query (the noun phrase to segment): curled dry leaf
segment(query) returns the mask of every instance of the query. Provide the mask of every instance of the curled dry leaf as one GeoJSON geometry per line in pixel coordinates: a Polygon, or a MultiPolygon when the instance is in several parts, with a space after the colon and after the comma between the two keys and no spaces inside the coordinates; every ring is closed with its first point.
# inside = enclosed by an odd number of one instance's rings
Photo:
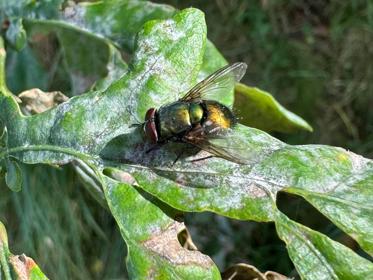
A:
{"type": "Polygon", "coordinates": [[[39,89],[35,88],[23,92],[18,96],[27,112],[32,114],[36,114],[41,113],[62,103],[67,101],[69,98],[62,93],[58,91],[48,92],[44,92],[39,89]]]}
{"type": "Polygon", "coordinates": [[[178,234],[186,229],[184,223],[181,223],[174,221],[168,228],[163,231],[152,236],[151,238],[144,242],[144,246],[149,250],[165,258],[176,265],[180,265],[195,264],[207,268],[212,266],[212,260],[207,256],[198,251],[193,251],[182,247],[178,239],[178,234]]]}
{"type": "Polygon", "coordinates": [[[286,280],[290,278],[275,272],[269,271],[263,274],[255,267],[254,266],[242,263],[240,263],[230,267],[224,272],[222,274],[222,279],[225,280],[286,280]]]}
{"type": "Polygon", "coordinates": [[[184,248],[190,250],[198,250],[197,246],[195,245],[187,228],[183,229],[178,235],[178,239],[180,243],[183,247],[184,248]]]}

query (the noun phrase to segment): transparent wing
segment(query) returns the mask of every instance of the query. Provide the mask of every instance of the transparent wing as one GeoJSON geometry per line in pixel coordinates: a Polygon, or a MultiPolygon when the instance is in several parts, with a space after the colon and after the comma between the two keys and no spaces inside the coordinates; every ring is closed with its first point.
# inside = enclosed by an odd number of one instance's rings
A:
{"type": "Polygon", "coordinates": [[[241,164],[247,164],[253,160],[252,154],[247,147],[247,141],[234,131],[230,129],[225,129],[217,128],[213,129],[208,132],[201,127],[200,129],[196,129],[191,131],[184,136],[183,140],[186,142],[198,147],[203,150],[208,152],[215,156],[220,157],[233,162],[241,164]]]}
{"type": "Polygon", "coordinates": [[[245,73],[247,68],[247,64],[242,62],[238,62],[231,65],[228,65],[218,70],[196,85],[192,89],[187,92],[185,96],[180,99],[182,101],[195,101],[200,99],[211,100],[220,100],[219,96],[227,94],[233,89],[235,83],[239,82],[245,73]]]}

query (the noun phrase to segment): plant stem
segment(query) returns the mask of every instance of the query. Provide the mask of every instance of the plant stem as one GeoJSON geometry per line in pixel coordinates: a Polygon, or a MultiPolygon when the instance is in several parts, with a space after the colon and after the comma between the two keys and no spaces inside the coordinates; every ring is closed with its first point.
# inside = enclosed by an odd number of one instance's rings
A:
{"type": "Polygon", "coordinates": [[[11,94],[6,85],[5,70],[6,51],[5,50],[3,38],[0,35],[0,92],[6,96],[10,96],[11,94]]]}
{"type": "Polygon", "coordinates": [[[10,148],[0,153],[0,159],[10,155],[11,154],[19,152],[36,151],[48,151],[57,152],[69,155],[71,155],[84,161],[89,160],[93,160],[95,159],[91,156],[71,149],[50,145],[29,145],[31,146],[23,147],[18,147],[10,148]]]}

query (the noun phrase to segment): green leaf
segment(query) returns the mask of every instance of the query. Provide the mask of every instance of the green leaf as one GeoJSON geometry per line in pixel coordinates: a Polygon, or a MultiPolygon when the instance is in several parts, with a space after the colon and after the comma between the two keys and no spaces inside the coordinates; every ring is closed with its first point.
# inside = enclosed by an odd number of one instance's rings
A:
{"type": "Polygon", "coordinates": [[[5,126],[0,130],[2,130],[0,134],[0,149],[3,148],[7,147],[8,143],[8,135],[6,127],[5,126]]]}
{"type": "Polygon", "coordinates": [[[234,109],[239,120],[242,124],[260,129],[266,131],[275,131],[289,133],[301,130],[313,131],[312,127],[308,123],[298,116],[286,109],[276,101],[272,95],[257,88],[250,87],[243,84],[237,84],[235,88],[235,96],[234,109]]]}
{"type": "Polygon", "coordinates": [[[22,24],[22,19],[18,19],[11,21],[10,25],[7,30],[6,33],[6,37],[9,43],[18,51],[22,50],[25,47],[27,38],[26,32],[22,24]]]}
{"type": "MultiPolygon", "coordinates": [[[[49,61],[50,68],[58,68],[51,73],[64,71],[59,68],[64,67],[67,73],[67,77],[55,77],[61,79],[67,79],[71,86],[70,90],[74,96],[89,89],[95,81],[106,76],[108,72],[107,66],[110,56],[111,47],[109,42],[90,33],[84,32],[62,22],[51,20],[40,20],[30,19],[25,21],[25,25],[31,41],[41,41],[41,39],[53,41],[53,39],[58,41],[60,48],[56,50],[60,57],[60,61],[49,61]]],[[[44,51],[43,49],[39,50],[35,46],[36,52],[44,51]]],[[[44,54],[39,53],[39,57],[44,54]]]]}
{"type": "Polygon", "coordinates": [[[88,30],[95,34],[99,34],[109,39],[127,51],[133,52],[135,48],[135,36],[142,28],[144,24],[148,21],[156,19],[168,19],[174,16],[177,11],[171,6],[162,4],[158,4],[147,1],[132,1],[112,0],[110,1],[103,1],[92,3],[79,3],[71,6],[64,10],[62,17],[64,20],[83,29],[88,30]]]}
{"type": "MultiPolygon", "coordinates": [[[[117,1],[116,0],[91,3],[79,3],[68,8],[64,13],[63,18],[73,25],[85,30],[89,30],[95,34],[99,34],[112,41],[129,52],[133,52],[134,48],[134,40],[137,33],[146,21],[153,19],[166,19],[175,14],[176,10],[170,6],[161,4],[157,4],[146,1],[117,1]],[[100,23],[105,22],[105,25],[100,23]]],[[[219,100],[224,104],[232,106],[234,99],[237,99],[235,103],[235,109],[238,113],[239,121],[243,124],[261,129],[267,131],[276,131],[289,133],[299,130],[303,130],[312,131],[312,127],[300,117],[282,107],[270,94],[258,89],[253,89],[242,84],[235,87],[235,96],[233,96],[233,91],[225,96],[224,100],[219,100]]],[[[207,41],[204,57],[204,61],[197,80],[201,80],[218,69],[224,66],[228,63],[221,54],[211,42],[207,41]]]]}
{"type": "MultiPolygon", "coordinates": [[[[98,40],[97,34],[108,39],[114,44],[128,51],[133,53],[135,37],[145,22],[152,19],[166,19],[172,17],[177,11],[171,6],[142,1],[124,1],[114,0],[100,2],[71,4],[58,16],[58,20],[41,20],[34,14],[27,14],[27,26],[44,26],[49,30],[56,32],[64,54],[65,65],[68,69],[73,95],[86,90],[92,85],[95,80],[103,78],[107,74],[105,65],[108,61],[108,48],[102,40],[98,40]],[[89,49],[84,48],[89,45],[89,49]],[[66,22],[70,24],[69,28],[66,22]]],[[[311,127],[300,117],[288,111],[275,101],[270,95],[258,90],[249,94],[240,87],[236,87],[236,102],[238,114],[243,124],[269,131],[293,132],[299,129],[312,131],[311,127]]],[[[208,41],[204,58],[204,62],[199,75],[198,80],[202,79],[228,63],[212,43],[208,41]]],[[[233,92],[225,96],[224,100],[219,100],[224,104],[231,106],[234,99],[233,92]]],[[[59,3],[57,1],[49,6],[54,7],[59,3]]],[[[123,69],[119,68],[118,72],[123,69]]]]}
{"type": "Polygon", "coordinates": [[[128,69],[128,65],[124,62],[119,51],[114,46],[110,45],[109,46],[110,49],[109,56],[110,54],[106,68],[107,67],[108,71],[107,75],[103,78],[95,82],[94,86],[93,84],[92,90],[104,90],[110,86],[110,84],[117,80],[119,80],[120,77],[124,75],[128,69]]]}
{"type": "Polygon", "coordinates": [[[8,244],[8,239],[6,230],[4,225],[0,221],[0,276],[1,274],[1,270],[3,271],[5,276],[5,280],[11,280],[11,278],[9,266],[8,261],[10,253],[9,251],[8,244]]]}
{"type": "Polygon", "coordinates": [[[48,84],[50,77],[46,70],[44,69],[42,64],[38,60],[30,46],[26,44],[25,48],[18,52],[12,49],[7,49],[7,71],[11,73],[17,73],[17,75],[9,75],[6,77],[8,85],[12,92],[19,93],[25,90],[32,88],[40,88],[45,90],[48,88],[48,84]]]}
{"type": "Polygon", "coordinates": [[[24,118],[15,113],[14,106],[16,106],[13,99],[6,97],[1,100],[3,109],[0,113],[13,140],[9,148],[22,146],[27,143],[34,143],[18,153],[24,162],[36,162],[42,158],[34,158],[33,150],[39,150],[44,148],[59,157],[62,163],[72,158],[66,154],[77,156],[84,156],[75,152],[82,153],[98,154],[106,144],[110,140],[116,136],[133,130],[130,126],[142,119],[149,107],[166,103],[171,99],[178,99],[177,93],[182,92],[194,83],[201,63],[206,31],[202,13],[198,12],[198,20],[186,16],[181,12],[176,15],[174,21],[165,21],[160,23],[152,21],[145,25],[144,30],[139,34],[138,45],[138,50],[133,62],[132,71],[114,83],[104,91],[96,91],[71,99],[60,106],[46,112],[28,118],[24,118]],[[192,43],[194,47],[186,47],[192,43]],[[108,108],[112,109],[108,113],[108,108]]]}
{"type": "Polygon", "coordinates": [[[62,0],[35,1],[25,0],[19,0],[15,1],[0,1],[0,9],[2,12],[0,16],[1,22],[8,18],[13,18],[11,19],[24,17],[35,18],[50,18],[58,16],[58,11],[61,7],[62,0]]]}
{"type": "MultiPolygon", "coordinates": [[[[134,277],[140,277],[154,269],[158,275],[185,275],[185,270],[175,264],[175,260],[163,246],[155,247],[153,240],[164,242],[163,236],[175,236],[178,230],[170,210],[164,210],[164,203],[182,211],[211,211],[226,216],[243,220],[274,221],[278,223],[278,211],[276,207],[276,196],[278,191],[296,192],[312,202],[310,194],[316,194],[325,204],[314,205],[322,211],[337,221],[348,203],[359,208],[366,218],[355,223],[336,224],[346,231],[359,233],[357,240],[366,251],[371,252],[371,235],[365,233],[373,227],[372,212],[371,177],[373,173],[373,162],[339,148],[317,145],[295,146],[288,145],[259,130],[238,125],[229,138],[219,140],[229,149],[237,148],[247,164],[241,165],[217,158],[195,161],[190,160],[203,157],[206,153],[195,154],[196,150],[188,149],[187,155],[172,167],[172,162],[181,151],[188,147],[184,144],[171,143],[152,153],[146,153],[150,146],[144,137],[141,128],[133,129],[131,125],[142,120],[148,108],[161,106],[177,99],[180,94],[195,83],[202,63],[206,37],[206,29],[202,13],[194,9],[187,9],[176,14],[172,19],[147,22],[139,33],[133,60],[123,77],[109,85],[74,98],[46,112],[29,117],[21,116],[13,97],[2,92],[0,96],[0,118],[8,128],[9,146],[7,151],[0,152],[0,159],[11,155],[24,162],[63,164],[74,159],[80,159],[92,169],[103,184],[105,195],[110,208],[120,227],[129,247],[129,269],[134,277]],[[110,173],[113,168],[122,170],[121,183],[105,177],[100,172],[110,173]],[[334,203],[335,213],[323,207],[330,198],[340,202],[341,193],[346,203],[334,203]],[[367,189],[359,198],[350,195],[361,188],[367,189]],[[137,224],[146,219],[137,232],[137,224]],[[150,225],[155,225],[156,229],[153,233],[150,225]],[[367,202],[368,207],[361,205],[362,201],[367,202]],[[145,207],[152,210],[141,213],[145,207]]],[[[214,266],[207,267],[197,263],[199,273],[216,273],[214,266]]],[[[333,249],[334,244],[326,243],[326,247],[318,248],[325,254],[333,249]]],[[[301,248],[295,248],[293,254],[302,256],[301,248]]],[[[351,271],[357,278],[359,273],[351,271]]]]}
{"type": "MultiPolygon", "coordinates": [[[[174,221],[175,213],[170,209],[155,199],[138,189],[126,183],[120,183],[106,177],[104,187],[105,195],[111,211],[117,222],[128,247],[127,267],[130,279],[219,279],[220,275],[217,268],[209,257],[197,251],[191,251],[184,248],[180,245],[177,236],[185,227],[182,223],[174,221]]],[[[121,178],[126,177],[127,180],[131,180],[131,175],[122,173],[121,178]]]]}
{"type": "Polygon", "coordinates": [[[286,243],[289,254],[299,273],[302,279],[337,279],[349,280],[362,279],[371,279],[373,276],[373,263],[357,255],[350,249],[332,240],[326,236],[301,225],[289,219],[284,215],[280,213],[277,217],[276,222],[277,231],[281,239],[286,243]]]}
{"type": "Polygon", "coordinates": [[[275,202],[276,194],[280,190],[298,194],[302,196],[333,221],[343,230],[352,235],[367,252],[372,252],[372,236],[370,230],[373,226],[372,189],[373,162],[340,148],[315,145],[293,146],[287,145],[258,130],[239,126],[227,139],[227,146],[233,143],[234,147],[245,147],[245,150],[238,150],[247,161],[247,165],[239,165],[216,159],[195,162],[191,161],[204,155],[191,156],[171,166],[170,162],[177,157],[178,150],[172,147],[162,149],[147,157],[146,150],[131,150],[131,147],[139,147],[142,138],[134,139],[133,136],[121,137],[112,142],[103,152],[106,158],[114,157],[113,151],[120,151],[122,162],[130,161],[135,163],[128,165],[121,165],[122,169],[132,174],[140,186],[169,205],[184,211],[210,211],[233,218],[266,221],[273,221],[276,213],[275,202]],[[167,163],[163,158],[169,158],[167,163]]]}
{"type": "MultiPolygon", "coordinates": [[[[130,126],[151,106],[168,101],[171,92],[176,99],[178,91],[173,87],[189,87],[195,82],[202,60],[206,37],[206,29],[203,13],[194,9],[187,9],[175,15],[173,19],[165,21],[149,21],[144,27],[137,40],[137,52],[129,72],[108,87],[104,86],[98,91],[90,92],[72,99],[50,110],[26,118],[20,115],[13,98],[8,96],[1,95],[0,104],[5,109],[0,112],[0,116],[8,128],[11,140],[7,152],[0,153],[0,158],[11,154],[25,162],[32,163],[40,162],[58,164],[62,164],[78,158],[94,170],[97,176],[101,178],[100,172],[101,164],[97,155],[108,142],[117,135],[133,130],[130,126]]],[[[159,277],[172,278],[172,275],[180,275],[184,278],[196,275],[206,276],[210,279],[216,279],[220,274],[210,259],[198,252],[189,252],[176,243],[178,231],[182,229],[182,225],[169,218],[164,212],[151,202],[142,198],[143,194],[135,196],[128,191],[139,193],[131,186],[114,182],[110,183],[103,179],[104,186],[110,185],[104,189],[107,201],[120,227],[129,247],[130,256],[128,262],[129,270],[132,275],[139,278],[155,271],[159,277]],[[144,200],[144,205],[140,204],[138,211],[133,211],[133,205],[144,200]],[[180,253],[189,259],[184,261],[179,259],[180,253]],[[173,241],[170,247],[165,243],[160,247],[159,243],[173,241]],[[150,217],[142,222],[137,217],[150,217]],[[148,212],[143,212],[145,206],[150,207],[148,212]],[[157,230],[153,233],[153,228],[163,230],[164,234],[157,230]],[[121,225],[136,223],[129,227],[121,225]],[[129,195],[128,199],[123,199],[123,195],[129,195]],[[127,211],[128,206],[133,212],[127,211]],[[141,225],[143,230],[136,228],[141,225]]]]}
{"type": "MultiPolygon", "coordinates": [[[[345,232],[357,240],[361,247],[373,256],[373,248],[372,215],[373,211],[371,198],[373,194],[372,185],[373,187],[373,174],[370,172],[358,174],[359,172],[353,176],[345,177],[346,181],[341,181],[338,185],[337,183],[331,191],[318,191],[296,188],[298,187],[290,187],[286,189],[287,192],[300,195],[308,201],[340,228],[345,232]]],[[[366,160],[356,155],[351,155],[352,159],[351,164],[360,164],[366,160]]],[[[338,154],[336,160],[341,161],[347,160],[344,154],[338,154]]],[[[372,166],[371,160],[368,165],[372,166]]]]}
{"type": "Polygon", "coordinates": [[[10,158],[5,160],[6,169],[5,180],[5,181],[7,185],[12,191],[17,192],[21,190],[22,186],[22,172],[20,167],[17,162],[14,159],[10,158]]]}

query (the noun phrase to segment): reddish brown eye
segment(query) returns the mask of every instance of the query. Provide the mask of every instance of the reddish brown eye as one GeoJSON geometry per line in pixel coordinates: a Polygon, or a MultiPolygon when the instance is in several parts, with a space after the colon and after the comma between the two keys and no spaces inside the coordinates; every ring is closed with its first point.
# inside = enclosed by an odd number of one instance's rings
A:
{"type": "Polygon", "coordinates": [[[157,143],[158,139],[158,134],[156,129],[155,118],[156,109],[154,108],[150,108],[147,112],[145,118],[145,125],[144,129],[147,136],[153,143],[157,143]]]}

